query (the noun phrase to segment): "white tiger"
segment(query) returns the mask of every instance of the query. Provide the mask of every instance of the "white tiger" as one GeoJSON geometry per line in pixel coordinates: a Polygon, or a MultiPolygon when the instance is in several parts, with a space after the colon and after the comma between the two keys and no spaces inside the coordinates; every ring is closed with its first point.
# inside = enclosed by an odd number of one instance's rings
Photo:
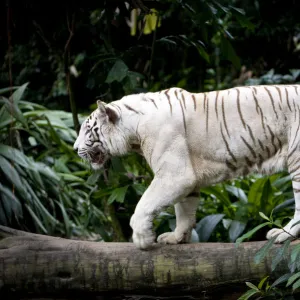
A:
{"type": "Polygon", "coordinates": [[[289,238],[297,236],[300,232],[300,225],[293,226],[300,218],[300,85],[268,85],[232,88],[225,90],[194,94],[179,88],[173,88],[154,93],[144,93],[126,96],[119,100],[106,104],[98,100],[98,108],[83,123],[74,147],[82,158],[87,159],[95,169],[101,167],[109,157],[123,155],[131,151],[137,151],[144,156],[154,173],[154,179],[137,205],[130,222],[133,232],[133,241],[140,249],[148,249],[156,242],[152,227],[152,222],[155,215],[165,207],[175,204],[176,220],[176,228],[174,232],[163,233],[156,241],[163,244],[173,244],[189,242],[195,219],[199,189],[222,181],[255,172],[270,174],[285,169],[291,174],[295,200],[295,213],[293,218],[283,229],[271,229],[267,235],[268,240],[277,235],[276,242],[282,242],[289,238]]]}

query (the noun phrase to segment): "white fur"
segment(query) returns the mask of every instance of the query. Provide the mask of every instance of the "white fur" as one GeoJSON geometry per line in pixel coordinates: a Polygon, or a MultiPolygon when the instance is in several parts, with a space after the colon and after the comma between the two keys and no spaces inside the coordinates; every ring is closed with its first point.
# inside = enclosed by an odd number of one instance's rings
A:
{"type": "MultiPolygon", "coordinates": [[[[149,249],[155,242],[155,237],[152,231],[152,221],[154,216],[166,206],[175,205],[177,227],[173,233],[166,233],[158,237],[158,242],[172,244],[189,241],[194,222],[197,205],[195,197],[189,195],[196,190],[229,179],[255,172],[270,174],[287,168],[292,171],[294,189],[299,187],[300,163],[296,160],[299,155],[300,130],[297,129],[300,122],[300,86],[258,86],[256,87],[243,87],[216,92],[193,94],[178,88],[173,88],[165,91],[127,96],[106,106],[120,115],[118,121],[113,124],[101,113],[94,112],[94,116],[102,130],[99,138],[106,145],[109,155],[122,155],[133,150],[133,145],[140,145],[140,151],[154,172],[154,179],[138,203],[130,222],[133,232],[133,241],[140,249],[149,249]]],[[[267,239],[278,233],[277,243],[288,239],[291,234],[297,236],[300,232],[300,224],[291,228],[292,224],[300,218],[297,210],[294,217],[282,231],[269,231],[267,239]]],[[[75,146],[80,149],[85,143],[84,133],[81,132],[75,146]]],[[[300,193],[295,192],[296,208],[300,209],[300,193]]]]}

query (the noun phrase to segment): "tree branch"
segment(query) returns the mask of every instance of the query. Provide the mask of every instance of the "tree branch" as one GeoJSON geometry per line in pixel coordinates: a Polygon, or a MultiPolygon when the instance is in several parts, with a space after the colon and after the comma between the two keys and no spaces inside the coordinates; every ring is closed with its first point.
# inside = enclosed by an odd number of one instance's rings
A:
{"type": "MultiPolygon", "coordinates": [[[[282,261],[277,268],[275,273],[271,274],[271,264],[277,248],[282,246],[274,245],[269,252],[264,261],[258,264],[254,264],[254,257],[257,252],[266,242],[255,242],[243,243],[237,249],[233,243],[205,243],[157,246],[152,251],[142,251],[138,249],[131,243],[102,243],[72,240],[22,232],[0,226],[0,279],[0,298],[3,290],[11,290],[22,293],[30,293],[36,295],[70,293],[96,293],[101,294],[109,292],[128,293],[158,293],[162,291],[170,295],[172,291],[178,295],[204,292],[209,293],[221,288],[226,288],[228,293],[232,293],[232,288],[239,284],[244,285],[245,281],[259,280],[266,275],[279,276],[289,271],[288,270],[286,261],[282,261]]],[[[291,249],[300,243],[293,242],[291,249]]]]}

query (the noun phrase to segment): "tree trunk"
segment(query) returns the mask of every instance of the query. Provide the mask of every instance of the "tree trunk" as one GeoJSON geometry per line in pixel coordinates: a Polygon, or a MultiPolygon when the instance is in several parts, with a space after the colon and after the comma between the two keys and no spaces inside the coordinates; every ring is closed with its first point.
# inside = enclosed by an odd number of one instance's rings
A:
{"type": "MultiPolygon", "coordinates": [[[[158,246],[150,251],[142,251],[138,249],[131,243],[112,243],[79,241],[27,233],[0,226],[0,294],[4,291],[13,291],[23,293],[33,293],[34,295],[70,293],[79,292],[104,294],[108,292],[129,293],[152,293],[162,291],[169,294],[184,295],[195,292],[210,292],[224,287],[231,288],[250,280],[258,280],[271,273],[270,268],[273,251],[280,246],[273,246],[263,263],[254,264],[253,257],[266,242],[251,242],[242,244],[237,248],[233,243],[204,243],[158,246]]],[[[286,263],[281,263],[277,269],[275,276],[279,276],[287,271],[286,263]]],[[[298,242],[292,242],[293,246],[298,242]]]]}

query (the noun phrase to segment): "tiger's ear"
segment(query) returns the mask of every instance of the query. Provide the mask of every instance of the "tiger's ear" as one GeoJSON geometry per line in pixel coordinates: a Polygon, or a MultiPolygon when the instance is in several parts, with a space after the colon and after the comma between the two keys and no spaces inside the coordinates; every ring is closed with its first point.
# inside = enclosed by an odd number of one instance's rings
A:
{"type": "Polygon", "coordinates": [[[107,117],[109,121],[115,124],[119,118],[118,114],[114,109],[107,107],[105,103],[99,100],[97,100],[98,110],[100,111],[100,115],[104,117],[107,117]]]}
{"type": "Polygon", "coordinates": [[[105,107],[105,103],[100,100],[97,100],[98,111],[99,110],[101,114],[101,115],[105,115],[106,113],[105,107]]]}

